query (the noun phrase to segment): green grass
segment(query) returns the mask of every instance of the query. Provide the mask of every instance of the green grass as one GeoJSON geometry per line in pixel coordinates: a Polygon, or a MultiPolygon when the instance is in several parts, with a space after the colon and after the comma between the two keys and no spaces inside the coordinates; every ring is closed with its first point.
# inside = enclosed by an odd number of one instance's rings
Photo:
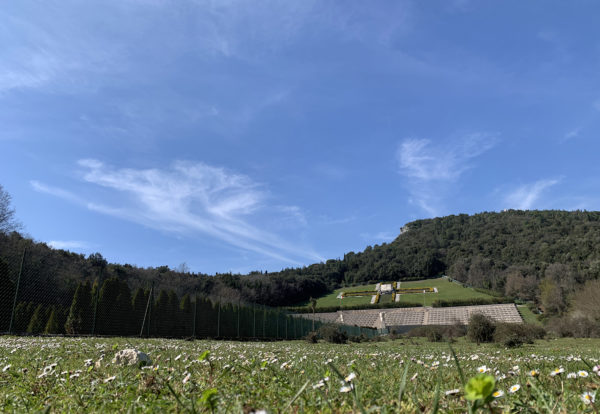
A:
{"type": "MultiPolygon", "coordinates": [[[[459,372],[447,344],[408,339],[385,342],[340,345],[307,343],[302,341],[261,343],[251,342],[190,341],[157,339],[61,338],[0,337],[0,412],[7,412],[182,412],[223,412],[234,413],[264,410],[268,412],[345,413],[365,411],[386,413],[397,412],[431,412],[436,404],[443,413],[463,413],[469,411],[459,372]],[[149,355],[155,364],[149,369],[117,366],[111,363],[114,353],[127,347],[135,347],[149,355]],[[445,395],[453,388],[458,392],[445,395]]],[[[460,340],[453,345],[462,371],[467,380],[477,374],[479,368],[488,370],[497,377],[496,388],[504,392],[504,396],[493,400],[489,405],[496,412],[593,412],[593,406],[582,403],[581,394],[600,388],[600,379],[586,363],[597,364],[600,357],[600,340],[561,339],[545,341],[510,350],[494,345],[477,346],[460,340]],[[585,370],[589,375],[569,379],[566,374],[585,370]],[[566,372],[552,378],[549,373],[562,366],[566,372]],[[520,384],[520,390],[510,395],[509,388],[520,384]],[[529,370],[539,371],[539,377],[530,377],[529,370]]]]}
{"type": "Polygon", "coordinates": [[[541,325],[541,322],[533,312],[525,305],[519,305],[517,308],[522,317],[524,322],[539,325],[541,325]]]}
{"type": "MultiPolygon", "coordinates": [[[[401,295],[401,301],[407,303],[412,303],[425,304],[425,306],[431,306],[432,302],[436,300],[449,300],[462,299],[485,298],[493,298],[490,295],[467,288],[443,278],[437,278],[418,281],[401,282],[400,287],[438,287],[438,293],[414,294],[409,294],[401,295]]],[[[340,292],[348,292],[366,290],[372,290],[374,294],[376,285],[372,284],[338,289],[330,294],[317,298],[317,308],[324,307],[340,306],[345,307],[370,304],[371,296],[355,297],[348,297],[341,300],[337,298],[340,292]]],[[[298,306],[307,305],[305,303],[298,306]]]]}

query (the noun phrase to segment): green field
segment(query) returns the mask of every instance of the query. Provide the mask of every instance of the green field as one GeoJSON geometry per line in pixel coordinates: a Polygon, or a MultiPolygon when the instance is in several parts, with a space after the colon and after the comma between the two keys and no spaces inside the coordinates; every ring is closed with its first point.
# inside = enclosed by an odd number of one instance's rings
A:
{"type": "MultiPolygon", "coordinates": [[[[409,294],[401,295],[401,302],[423,304],[430,306],[434,300],[451,300],[462,299],[485,298],[490,298],[491,296],[484,293],[478,292],[471,288],[464,287],[445,278],[438,278],[418,281],[401,282],[401,287],[438,287],[438,293],[414,294],[409,294]]],[[[371,296],[355,297],[348,297],[341,300],[337,298],[340,292],[347,292],[367,290],[371,290],[375,293],[375,284],[358,286],[338,289],[332,293],[317,299],[317,307],[329,307],[338,306],[347,307],[357,305],[365,305],[370,304],[371,296]]],[[[389,299],[391,302],[391,294],[389,299]]]]}
{"type": "Polygon", "coordinates": [[[518,305],[518,310],[522,317],[524,322],[538,325],[542,325],[540,321],[534,313],[525,305],[518,305]]]}
{"type": "MultiPolygon", "coordinates": [[[[264,410],[271,413],[282,412],[432,412],[437,399],[439,412],[462,413],[467,411],[467,402],[458,370],[447,343],[430,343],[420,339],[403,339],[385,342],[340,345],[307,343],[302,341],[272,343],[88,338],[0,337],[0,412],[225,412],[236,413],[264,410]],[[153,365],[147,369],[118,366],[110,362],[117,351],[132,346],[146,353],[153,359],[153,365]]],[[[503,394],[489,404],[496,412],[593,412],[593,406],[584,404],[581,396],[600,387],[600,379],[584,361],[596,366],[600,357],[600,340],[561,339],[544,341],[510,351],[493,344],[477,346],[460,340],[454,345],[462,371],[467,379],[476,375],[479,369],[490,372],[497,377],[496,388],[503,394]],[[549,374],[561,366],[565,371],[554,377],[549,374]],[[539,376],[531,377],[530,370],[539,371],[539,376]],[[513,393],[508,392],[512,386],[519,389],[513,393]],[[567,378],[568,373],[575,373],[575,378],[567,378]]]]}

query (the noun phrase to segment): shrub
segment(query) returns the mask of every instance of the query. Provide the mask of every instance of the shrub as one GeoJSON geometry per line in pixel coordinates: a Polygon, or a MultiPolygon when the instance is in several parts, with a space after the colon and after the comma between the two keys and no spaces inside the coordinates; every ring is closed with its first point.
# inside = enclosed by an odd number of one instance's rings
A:
{"type": "Polygon", "coordinates": [[[585,317],[563,317],[561,318],[555,318],[550,320],[548,324],[548,329],[559,337],[574,337],[583,338],[600,337],[600,327],[597,323],[590,319],[585,317]]]}
{"type": "Polygon", "coordinates": [[[323,325],[319,330],[320,336],[326,341],[332,343],[342,344],[347,342],[348,338],[347,333],[340,331],[338,327],[334,325],[323,325]]]}
{"type": "Polygon", "coordinates": [[[492,342],[494,338],[494,334],[496,327],[494,321],[488,317],[482,314],[475,314],[471,316],[467,330],[467,334],[469,339],[473,342],[479,344],[483,342],[492,342]]]}
{"type": "Polygon", "coordinates": [[[318,333],[315,331],[310,331],[305,338],[308,343],[313,343],[313,344],[318,342],[318,333]]]}
{"type": "Polygon", "coordinates": [[[494,335],[494,341],[502,344],[507,347],[511,348],[518,347],[525,343],[531,344],[535,338],[529,330],[527,326],[523,324],[514,324],[502,323],[497,325],[494,335]]]}
{"type": "Polygon", "coordinates": [[[367,342],[369,339],[364,333],[363,334],[352,336],[349,338],[350,342],[360,343],[363,342],[367,342]]]}

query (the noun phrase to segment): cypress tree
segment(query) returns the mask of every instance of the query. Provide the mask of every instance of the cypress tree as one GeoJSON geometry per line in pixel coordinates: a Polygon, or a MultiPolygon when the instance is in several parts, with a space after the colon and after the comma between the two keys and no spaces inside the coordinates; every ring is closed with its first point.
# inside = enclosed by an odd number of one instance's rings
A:
{"type": "Polygon", "coordinates": [[[164,336],[168,335],[169,329],[169,299],[167,291],[161,290],[156,301],[154,308],[152,321],[155,326],[154,334],[158,336],[164,336]]]}
{"type": "Polygon", "coordinates": [[[25,333],[27,330],[27,328],[33,314],[34,308],[35,308],[33,302],[19,302],[16,307],[15,312],[15,317],[14,321],[13,330],[16,333],[25,333]]]}
{"type": "Polygon", "coordinates": [[[88,282],[82,283],[80,282],[77,287],[73,299],[67,319],[65,323],[65,331],[69,334],[87,334],[91,333],[92,315],[92,306],[91,289],[88,282]]]}
{"type": "Polygon", "coordinates": [[[39,304],[36,308],[29,323],[27,330],[28,333],[37,334],[43,333],[48,317],[47,308],[43,306],[45,305],[39,304]]]}
{"type": "Polygon", "coordinates": [[[10,279],[10,270],[8,265],[4,260],[0,259],[0,332],[5,332],[9,330],[12,310],[12,306],[14,298],[14,291],[15,287],[13,283],[10,279]]]}
{"type": "Polygon", "coordinates": [[[149,293],[149,291],[146,291],[139,287],[135,292],[133,297],[132,304],[132,317],[131,317],[134,334],[139,334],[140,330],[144,327],[144,333],[146,326],[142,327],[146,310],[149,293]]]}
{"type": "Polygon", "coordinates": [[[185,294],[182,299],[180,303],[180,316],[179,331],[178,336],[183,336],[187,337],[192,335],[193,327],[193,308],[189,294],[185,294]]]}
{"type": "Polygon", "coordinates": [[[56,307],[52,305],[50,312],[47,322],[44,329],[44,334],[58,334],[62,333],[61,326],[59,322],[60,318],[60,310],[56,309],[56,307]]]}

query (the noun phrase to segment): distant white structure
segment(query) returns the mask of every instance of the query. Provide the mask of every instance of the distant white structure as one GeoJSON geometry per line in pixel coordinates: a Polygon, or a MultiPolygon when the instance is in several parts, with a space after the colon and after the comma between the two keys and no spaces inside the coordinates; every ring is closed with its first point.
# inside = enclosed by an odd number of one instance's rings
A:
{"type": "Polygon", "coordinates": [[[378,292],[381,294],[389,294],[393,293],[394,290],[392,284],[390,283],[386,283],[388,284],[380,284],[379,287],[378,292]]]}

